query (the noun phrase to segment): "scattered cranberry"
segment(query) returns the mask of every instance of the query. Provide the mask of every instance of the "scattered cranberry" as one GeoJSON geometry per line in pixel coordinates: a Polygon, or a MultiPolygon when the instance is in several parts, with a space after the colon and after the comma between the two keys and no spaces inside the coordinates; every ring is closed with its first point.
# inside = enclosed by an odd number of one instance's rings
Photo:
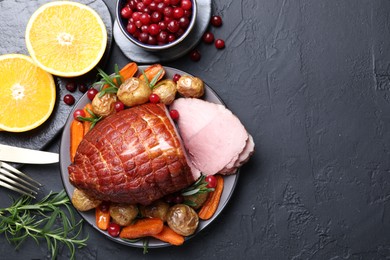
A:
{"type": "Polygon", "coordinates": [[[88,99],[92,101],[98,92],[99,91],[94,88],[90,88],[87,92],[87,95],[88,99]]]}
{"type": "Polygon", "coordinates": [[[173,120],[177,120],[179,117],[179,112],[177,110],[173,109],[171,111],[170,109],[170,113],[169,111],[171,117],[173,120]]]}
{"type": "Polygon", "coordinates": [[[215,188],[217,184],[217,181],[215,176],[211,175],[206,177],[205,176],[205,180],[208,184],[207,183],[207,188],[215,188]]]}
{"type": "Polygon", "coordinates": [[[172,77],[174,78],[172,79],[175,83],[180,79],[181,75],[180,74],[176,74],[172,77]]]}
{"type": "Polygon", "coordinates": [[[74,104],[75,102],[75,98],[70,94],[68,94],[64,96],[63,99],[63,100],[65,103],[66,104],[70,106],[74,104]]]}
{"type": "Polygon", "coordinates": [[[76,110],[75,110],[73,114],[73,118],[76,120],[79,120],[80,122],[79,117],[86,117],[86,114],[84,110],[82,109],[78,109],[76,110]]]}
{"type": "Polygon", "coordinates": [[[117,103],[116,101],[114,105],[116,112],[118,112],[124,110],[125,106],[124,105],[121,101],[117,101],[117,103]]]}
{"type": "Polygon", "coordinates": [[[214,39],[214,37],[213,33],[209,32],[206,32],[203,36],[202,38],[205,43],[209,44],[213,43],[214,39]]]}
{"type": "Polygon", "coordinates": [[[152,103],[158,103],[160,101],[160,97],[156,94],[151,94],[149,97],[149,101],[152,103]]]}
{"type": "Polygon", "coordinates": [[[183,196],[179,194],[179,195],[174,196],[173,201],[174,204],[180,204],[184,202],[184,198],[183,196]]]}
{"type": "Polygon", "coordinates": [[[103,212],[108,212],[109,210],[109,203],[107,202],[103,202],[99,205],[99,209],[103,212]]]}
{"type": "Polygon", "coordinates": [[[77,88],[75,83],[73,82],[68,82],[65,87],[66,87],[67,90],[71,92],[77,91],[76,90],[77,88]]]}
{"type": "Polygon", "coordinates": [[[217,39],[215,42],[215,46],[217,49],[221,49],[225,48],[225,42],[221,39],[217,39]]]}
{"type": "Polygon", "coordinates": [[[109,225],[107,230],[109,235],[113,237],[117,237],[119,235],[120,231],[120,225],[116,223],[111,222],[109,225]]]}
{"type": "Polygon", "coordinates": [[[215,15],[211,17],[211,21],[210,21],[213,26],[218,27],[222,26],[222,18],[219,16],[215,15]]]}
{"type": "Polygon", "coordinates": [[[83,93],[87,92],[88,88],[85,84],[80,84],[79,87],[79,91],[83,93]]]}
{"type": "Polygon", "coordinates": [[[198,50],[194,50],[190,52],[190,56],[191,60],[195,61],[199,61],[201,57],[201,55],[199,51],[198,50]]]}

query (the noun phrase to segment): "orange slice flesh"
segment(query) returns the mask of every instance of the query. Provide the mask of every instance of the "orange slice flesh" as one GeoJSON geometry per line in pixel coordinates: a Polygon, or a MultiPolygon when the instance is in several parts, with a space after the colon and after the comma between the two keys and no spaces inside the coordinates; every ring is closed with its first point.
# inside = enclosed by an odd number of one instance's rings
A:
{"type": "Polygon", "coordinates": [[[106,28],[101,18],[94,10],[87,6],[76,2],[64,1],[54,1],[43,5],[37,9],[31,17],[27,25],[25,35],[27,48],[32,59],[36,62],[38,66],[54,75],[65,77],[73,77],[82,75],[93,69],[101,59],[105,51],[107,44],[107,33],[106,28]]]}
{"type": "Polygon", "coordinates": [[[29,56],[17,54],[0,55],[0,105],[0,130],[12,132],[24,132],[36,128],[49,118],[54,108],[56,97],[56,89],[53,76],[37,66],[29,56]]]}

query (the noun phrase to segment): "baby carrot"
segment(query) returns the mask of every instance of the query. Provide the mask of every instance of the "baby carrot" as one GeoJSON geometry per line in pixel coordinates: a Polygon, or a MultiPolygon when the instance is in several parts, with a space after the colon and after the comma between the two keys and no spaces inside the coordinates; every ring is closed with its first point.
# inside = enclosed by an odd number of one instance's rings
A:
{"type": "Polygon", "coordinates": [[[183,244],[184,242],[184,238],[182,235],[178,234],[169,227],[164,225],[163,229],[160,233],[153,235],[152,236],[164,242],[170,243],[170,244],[178,246],[183,244]]]}
{"type": "MultiPolygon", "coordinates": [[[[85,105],[84,109],[83,109],[85,113],[87,118],[92,118],[92,115],[88,112],[89,111],[87,110],[92,111],[92,105],[93,104],[89,103],[85,105]]],[[[92,122],[88,121],[83,121],[84,133],[84,135],[89,131],[92,124],[92,122]]]]}
{"type": "Polygon", "coordinates": [[[144,70],[144,73],[139,76],[139,79],[144,80],[144,74],[145,74],[148,80],[148,82],[150,82],[160,73],[159,77],[156,80],[157,83],[160,79],[162,79],[165,74],[165,71],[162,65],[158,64],[155,64],[150,66],[144,70]]]}
{"type": "MultiPolygon", "coordinates": [[[[130,62],[122,68],[119,72],[119,73],[122,78],[122,82],[126,81],[125,80],[134,76],[138,69],[138,67],[136,63],[134,62],[130,62]]],[[[115,84],[116,83],[116,79],[114,79],[115,84]]]]}
{"type": "Polygon", "coordinates": [[[143,237],[155,235],[159,233],[163,230],[164,225],[162,220],[158,218],[144,218],[146,219],[141,219],[136,222],[135,224],[127,226],[123,228],[122,229],[120,233],[120,238],[133,239],[135,239],[143,237]]]}
{"type": "Polygon", "coordinates": [[[70,158],[72,163],[73,163],[76,152],[79,145],[83,138],[84,134],[84,130],[83,123],[79,121],[75,120],[73,120],[70,127],[70,158]]]}
{"type": "Polygon", "coordinates": [[[110,222],[110,214],[108,210],[106,211],[102,211],[99,206],[95,208],[95,212],[96,222],[97,227],[102,230],[107,230],[110,222]]]}
{"type": "Polygon", "coordinates": [[[216,175],[217,183],[214,191],[210,192],[209,196],[208,197],[198,214],[199,218],[203,220],[207,220],[211,218],[213,216],[217,209],[219,204],[223,189],[224,185],[224,181],[222,176],[218,175],[216,175]]]}

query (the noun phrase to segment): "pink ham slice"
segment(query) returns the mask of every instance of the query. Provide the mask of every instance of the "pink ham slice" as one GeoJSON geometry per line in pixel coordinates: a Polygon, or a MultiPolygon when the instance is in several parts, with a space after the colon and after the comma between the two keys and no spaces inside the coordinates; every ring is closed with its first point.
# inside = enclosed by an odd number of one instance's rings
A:
{"type": "Polygon", "coordinates": [[[211,103],[200,99],[183,98],[179,98],[171,105],[171,109],[175,109],[179,111],[180,116],[178,122],[179,131],[193,165],[205,175],[212,175],[217,173],[230,174],[234,173],[239,166],[244,162],[248,160],[254,149],[253,139],[249,135],[239,120],[230,110],[226,109],[223,105],[211,103]]]}

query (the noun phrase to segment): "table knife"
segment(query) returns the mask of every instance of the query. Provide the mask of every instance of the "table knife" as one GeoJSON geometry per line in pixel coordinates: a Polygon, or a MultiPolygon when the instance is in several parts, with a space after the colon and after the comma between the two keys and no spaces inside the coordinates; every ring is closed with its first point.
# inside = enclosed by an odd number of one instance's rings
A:
{"type": "Polygon", "coordinates": [[[16,147],[8,145],[0,144],[0,161],[4,161],[17,163],[32,164],[48,164],[55,163],[59,161],[59,154],[50,152],[35,150],[24,148],[16,147]]]}

